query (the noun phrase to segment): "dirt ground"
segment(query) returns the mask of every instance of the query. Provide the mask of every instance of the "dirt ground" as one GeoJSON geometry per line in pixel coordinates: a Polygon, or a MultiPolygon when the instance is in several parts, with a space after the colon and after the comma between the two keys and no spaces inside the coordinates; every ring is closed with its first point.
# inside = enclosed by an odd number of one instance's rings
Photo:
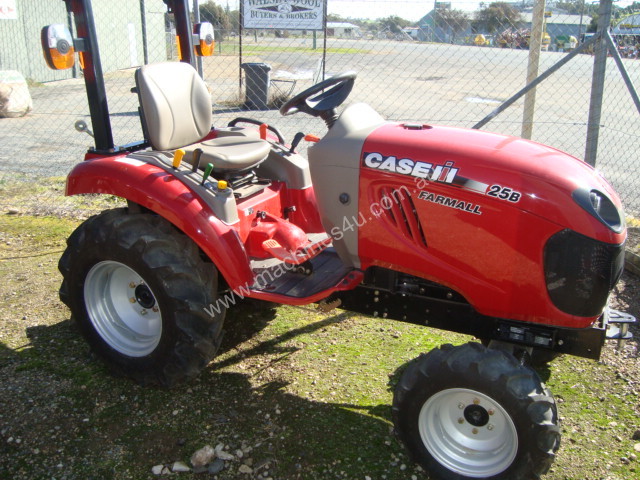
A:
{"type": "MultiPolygon", "coordinates": [[[[233,310],[227,318],[227,331],[219,356],[194,383],[171,391],[142,388],[123,378],[115,378],[90,351],[57,296],[60,279],[56,265],[66,239],[78,220],[3,215],[0,219],[0,355],[0,479],[132,480],[168,478],[184,480],[282,480],[425,479],[425,474],[411,462],[393,436],[390,420],[390,390],[403,365],[421,352],[443,343],[461,344],[470,338],[404,324],[356,316],[343,312],[321,315],[284,307],[255,309],[249,304],[233,310]],[[219,446],[232,457],[216,475],[186,473],[158,476],[151,474],[152,466],[188,461],[194,452],[206,445],[219,446]]],[[[599,362],[563,356],[538,372],[557,398],[563,440],[556,461],[543,480],[630,480],[640,478],[640,327],[632,326],[635,337],[618,352],[614,343],[607,343],[599,362]]],[[[612,306],[640,317],[640,278],[626,272],[613,294],[612,306]]]]}

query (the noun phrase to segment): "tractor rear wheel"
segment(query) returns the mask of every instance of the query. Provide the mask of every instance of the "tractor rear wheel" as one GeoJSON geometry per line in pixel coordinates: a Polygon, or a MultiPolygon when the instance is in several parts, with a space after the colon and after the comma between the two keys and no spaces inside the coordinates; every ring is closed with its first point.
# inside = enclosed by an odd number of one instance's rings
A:
{"type": "Polygon", "coordinates": [[[95,353],[104,359],[112,369],[141,383],[170,387],[195,377],[210,361],[219,347],[225,310],[221,309],[213,316],[206,312],[217,298],[217,270],[213,264],[204,260],[194,242],[161,217],[148,213],[130,213],[124,208],[104,212],[87,220],[74,231],[67,241],[67,247],[58,265],[63,277],[59,298],[71,309],[72,316],[95,353]]]}
{"type": "Polygon", "coordinates": [[[514,357],[502,351],[488,349],[477,343],[470,343],[456,347],[445,345],[419,357],[407,368],[395,390],[393,406],[393,416],[396,433],[414,460],[427,470],[432,478],[443,480],[479,478],[509,480],[537,479],[549,469],[559,445],[558,418],[554,399],[531,368],[520,364],[514,357]]]}

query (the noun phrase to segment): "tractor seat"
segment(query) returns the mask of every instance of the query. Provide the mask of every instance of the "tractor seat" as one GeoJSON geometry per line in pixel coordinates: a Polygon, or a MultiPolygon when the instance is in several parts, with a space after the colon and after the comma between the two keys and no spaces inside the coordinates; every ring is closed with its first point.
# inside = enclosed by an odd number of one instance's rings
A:
{"type": "Polygon", "coordinates": [[[241,135],[202,141],[210,133],[212,125],[212,113],[211,98],[205,83],[190,64],[179,62],[163,62],[144,66],[136,69],[135,78],[140,105],[140,115],[145,136],[154,150],[175,150],[181,148],[186,151],[185,160],[193,163],[193,152],[197,149],[202,150],[198,167],[205,168],[208,163],[212,163],[215,171],[222,173],[231,172],[239,172],[253,168],[266,159],[270,150],[270,144],[264,140],[241,135]]]}
{"type": "Polygon", "coordinates": [[[194,152],[197,148],[202,150],[199,161],[199,168],[204,169],[208,163],[212,163],[215,171],[223,173],[246,170],[254,167],[268,156],[270,149],[269,143],[263,140],[236,136],[227,136],[223,137],[204,141],[195,144],[183,147],[185,151],[184,160],[193,165],[194,161],[194,152]]]}

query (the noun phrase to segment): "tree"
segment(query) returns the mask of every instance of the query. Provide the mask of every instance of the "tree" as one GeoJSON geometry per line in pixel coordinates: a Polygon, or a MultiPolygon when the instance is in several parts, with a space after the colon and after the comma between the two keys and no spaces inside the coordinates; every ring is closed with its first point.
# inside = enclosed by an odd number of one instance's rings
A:
{"type": "Polygon", "coordinates": [[[387,30],[395,34],[401,33],[403,28],[414,25],[413,23],[400,17],[396,16],[391,16],[384,18],[379,21],[381,31],[387,30]]]}
{"type": "Polygon", "coordinates": [[[204,21],[209,22],[213,25],[216,32],[216,40],[219,40],[229,34],[232,26],[229,16],[223,7],[219,6],[211,0],[204,3],[199,6],[201,20],[204,21]]]}
{"type": "Polygon", "coordinates": [[[456,34],[467,29],[470,23],[469,15],[464,11],[453,9],[436,9],[435,25],[445,31],[449,31],[451,35],[451,42],[454,43],[456,34]]]}
{"type": "Polygon", "coordinates": [[[493,2],[487,7],[477,12],[475,18],[473,28],[479,31],[483,30],[490,33],[507,28],[516,27],[518,23],[522,21],[520,14],[511,4],[504,2],[493,2]]]}

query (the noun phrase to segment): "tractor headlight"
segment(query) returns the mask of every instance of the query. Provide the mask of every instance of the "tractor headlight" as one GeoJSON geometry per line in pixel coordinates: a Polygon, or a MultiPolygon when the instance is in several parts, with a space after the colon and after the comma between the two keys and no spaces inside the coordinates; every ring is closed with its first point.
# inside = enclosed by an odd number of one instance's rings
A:
{"type": "Polygon", "coordinates": [[[594,189],[581,189],[576,190],[573,194],[573,198],[580,206],[610,229],[616,233],[622,233],[625,227],[625,223],[624,216],[609,197],[601,191],[594,189]]]}
{"type": "Polygon", "coordinates": [[[567,229],[555,234],[547,241],[544,251],[544,267],[547,288],[550,298],[556,307],[568,314],[585,317],[597,316],[602,312],[606,304],[610,290],[615,286],[622,272],[624,263],[624,244],[614,245],[592,239],[567,229]]]}

